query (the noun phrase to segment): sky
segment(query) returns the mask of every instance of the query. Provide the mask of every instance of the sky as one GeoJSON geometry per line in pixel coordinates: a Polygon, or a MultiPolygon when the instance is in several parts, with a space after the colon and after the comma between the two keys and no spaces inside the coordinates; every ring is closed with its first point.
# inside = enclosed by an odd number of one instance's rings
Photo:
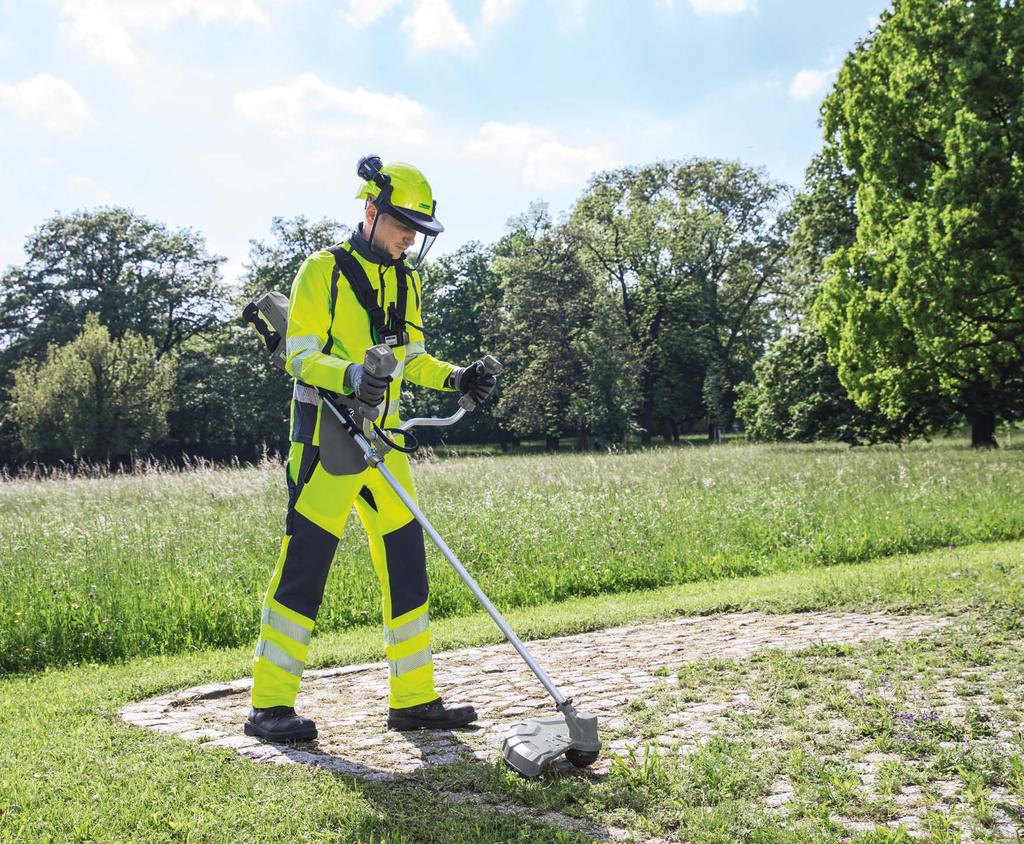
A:
{"type": "Polygon", "coordinates": [[[435,244],[434,257],[472,240],[495,241],[509,220],[536,200],[547,201],[556,217],[569,209],[593,173],[618,166],[697,156],[730,159],[766,169],[769,176],[799,188],[806,165],[822,143],[818,109],[844,56],[875,24],[886,0],[332,0],[0,0],[0,268],[23,262],[25,237],[52,214],[112,205],[125,206],[169,226],[201,231],[211,252],[226,257],[225,278],[234,282],[243,271],[251,240],[268,240],[273,216],[326,217],[354,224],[361,216],[355,161],[367,153],[414,164],[428,175],[446,231],[435,244]]]}

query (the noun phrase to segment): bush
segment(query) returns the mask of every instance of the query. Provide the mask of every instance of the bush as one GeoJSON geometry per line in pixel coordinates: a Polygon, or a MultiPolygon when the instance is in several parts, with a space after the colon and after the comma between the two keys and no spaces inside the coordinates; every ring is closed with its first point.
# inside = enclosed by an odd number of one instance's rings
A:
{"type": "Polygon", "coordinates": [[[98,461],[122,457],[144,450],[165,436],[177,362],[172,355],[157,356],[154,342],[128,331],[115,341],[95,314],[90,314],[80,335],[65,346],[49,345],[44,364],[26,360],[15,372],[11,391],[12,411],[22,446],[29,457],[45,461],[74,458],[98,461]]]}

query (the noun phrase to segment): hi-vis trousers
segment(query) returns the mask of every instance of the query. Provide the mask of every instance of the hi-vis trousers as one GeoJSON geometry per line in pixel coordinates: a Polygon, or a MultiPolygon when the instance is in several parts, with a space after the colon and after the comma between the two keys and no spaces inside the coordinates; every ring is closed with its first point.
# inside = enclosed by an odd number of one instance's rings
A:
{"type": "MultiPolygon", "coordinates": [[[[369,468],[355,475],[330,476],[318,462],[319,447],[292,441],[287,466],[289,497],[286,534],[263,604],[259,640],[254,654],[252,704],[256,708],[294,705],[331,562],[353,502],[368,535],[371,558],[381,586],[385,644],[390,673],[390,707],[401,708],[427,702],[439,697],[434,688],[428,612],[428,589],[422,528],[378,471],[369,468]]],[[[417,500],[407,456],[394,450],[387,452],[384,463],[405,490],[417,500]]]]}

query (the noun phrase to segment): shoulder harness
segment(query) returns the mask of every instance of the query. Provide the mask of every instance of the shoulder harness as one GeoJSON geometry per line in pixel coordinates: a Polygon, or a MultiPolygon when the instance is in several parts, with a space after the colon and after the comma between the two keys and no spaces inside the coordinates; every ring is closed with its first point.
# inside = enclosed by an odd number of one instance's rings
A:
{"type": "MultiPolygon", "coordinates": [[[[386,314],[379,302],[377,292],[373,287],[362,264],[342,245],[329,250],[335,260],[331,280],[331,325],[334,319],[339,276],[344,276],[357,300],[367,313],[370,321],[370,333],[373,344],[383,343],[391,347],[402,346],[409,343],[409,336],[405,328],[407,321],[405,317],[408,295],[408,275],[403,260],[396,263],[397,288],[396,303],[391,304],[386,314]]],[[[329,353],[334,341],[330,334],[323,353],[329,353]]],[[[418,292],[414,290],[414,295],[419,299],[418,292]]]]}

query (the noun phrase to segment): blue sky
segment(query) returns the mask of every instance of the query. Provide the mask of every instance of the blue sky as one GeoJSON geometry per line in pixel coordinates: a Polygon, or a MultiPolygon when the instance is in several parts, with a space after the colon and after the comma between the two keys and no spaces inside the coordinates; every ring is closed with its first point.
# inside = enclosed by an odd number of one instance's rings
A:
{"type": "Polygon", "coordinates": [[[473,239],[492,241],[501,235],[507,219],[542,198],[558,213],[567,209],[595,170],[662,159],[712,155],[766,168],[772,177],[798,186],[809,157],[819,148],[818,107],[844,54],[869,31],[885,0],[641,0],[626,4],[585,0],[344,0],[0,0],[0,267],[22,261],[24,236],[51,214],[108,204],[125,205],[173,227],[193,227],[206,235],[210,250],[229,259],[224,272],[233,281],[241,270],[250,239],[265,239],[274,215],[357,220],[355,160],[368,152],[417,164],[431,180],[446,231],[434,248],[439,255],[473,239]]]}

